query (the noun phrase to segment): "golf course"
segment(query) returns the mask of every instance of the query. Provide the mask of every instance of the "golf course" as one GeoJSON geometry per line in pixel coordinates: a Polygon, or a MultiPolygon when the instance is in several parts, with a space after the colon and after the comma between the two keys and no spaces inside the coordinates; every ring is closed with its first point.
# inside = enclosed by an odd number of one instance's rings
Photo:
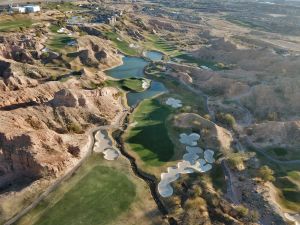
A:
{"type": "Polygon", "coordinates": [[[136,109],[132,117],[132,121],[137,125],[130,127],[125,138],[125,142],[129,145],[130,149],[136,152],[145,164],[151,166],[161,166],[163,163],[168,162],[173,155],[174,151],[174,147],[168,135],[168,131],[165,123],[167,119],[171,112],[171,109],[167,106],[163,105],[156,99],[147,99],[140,103],[140,104],[136,109]]]}

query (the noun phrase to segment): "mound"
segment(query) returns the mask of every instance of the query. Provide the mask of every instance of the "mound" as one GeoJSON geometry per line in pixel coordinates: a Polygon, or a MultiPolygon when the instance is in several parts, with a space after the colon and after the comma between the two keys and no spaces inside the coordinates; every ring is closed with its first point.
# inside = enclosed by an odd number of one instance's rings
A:
{"type": "Polygon", "coordinates": [[[233,141],[233,139],[230,132],[225,129],[202,117],[196,114],[190,113],[183,113],[178,115],[177,115],[174,120],[174,124],[176,127],[190,129],[190,128],[195,129],[199,129],[203,141],[205,146],[208,148],[213,149],[217,149],[224,153],[225,154],[231,151],[231,145],[233,141]]]}

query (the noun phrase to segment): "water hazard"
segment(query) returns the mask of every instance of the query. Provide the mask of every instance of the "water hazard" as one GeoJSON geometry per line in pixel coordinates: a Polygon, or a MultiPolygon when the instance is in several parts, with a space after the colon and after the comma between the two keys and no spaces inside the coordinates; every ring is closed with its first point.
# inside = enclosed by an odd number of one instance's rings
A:
{"type": "MultiPolygon", "coordinates": [[[[117,67],[107,71],[107,74],[112,77],[119,79],[134,77],[145,77],[144,69],[148,63],[146,60],[140,57],[136,57],[124,56],[123,59],[123,65],[117,67]]],[[[166,87],[160,82],[152,81],[150,88],[143,92],[135,93],[130,91],[127,95],[127,101],[128,105],[132,107],[141,101],[145,99],[149,98],[167,91],[166,87]]],[[[150,51],[145,54],[147,58],[152,59],[150,60],[156,61],[161,60],[163,55],[161,53],[154,51],[150,51]]]]}

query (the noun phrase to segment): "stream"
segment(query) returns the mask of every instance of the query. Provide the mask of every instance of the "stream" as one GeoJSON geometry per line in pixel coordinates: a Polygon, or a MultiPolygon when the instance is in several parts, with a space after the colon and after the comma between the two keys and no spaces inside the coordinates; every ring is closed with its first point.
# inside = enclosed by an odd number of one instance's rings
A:
{"type": "MultiPolygon", "coordinates": [[[[123,130],[120,134],[114,137],[123,156],[127,158],[131,165],[132,170],[136,176],[142,179],[148,186],[151,192],[151,194],[158,208],[162,215],[167,217],[168,211],[160,199],[157,189],[157,179],[153,175],[145,173],[139,169],[137,164],[135,158],[128,153],[125,148],[123,141],[121,137],[124,131],[123,130]]],[[[123,65],[120,66],[107,71],[106,72],[108,75],[114,78],[121,79],[133,77],[145,78],[144,69],[149,62],[142,58],[125,56],[123,59],[123,65]]],[[[162,93],[167,92],[167,88],[165,87],[163,83],[151,80],[151,86],[147,90],[138,93],[134,92],[127,92],[127,104],[133,108],[144,99],[148,99],[162,93]]],[[[158,61],[162,59],[163,54],[155,51],[150,51],[145,53],[145,57],[153,61],[158,61]]],[[[173,218],[169,216],[168,221],[170,225],[177,225],[177,221],[173,218]]],[[[126,123],[125,121],[125,131],[126,129],[126,123]]]]}

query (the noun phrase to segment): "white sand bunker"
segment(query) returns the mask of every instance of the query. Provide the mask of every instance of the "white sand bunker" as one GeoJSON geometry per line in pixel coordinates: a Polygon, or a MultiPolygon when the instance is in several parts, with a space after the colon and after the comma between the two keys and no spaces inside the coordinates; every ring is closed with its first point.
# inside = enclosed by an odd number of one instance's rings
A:
{"type": "Polygon", "coordinates": [[[204,153],[204,160],[205,158],[206,162],[211,163],[215,162],[214,157],[213,159],[214,153],[215,152],[209,149],[207,149],[204,153]]]}
{"type": "Polygon", "coordinates": [[[95,137],[95,143],[93,149],[94,152],[99,153],[103,152],[105,149],[111,147],[111,141],[107,138],[103,132],[103,131],[100,130],[96,132],[95,137]]]}
{"type": "Polygon", "coordinates": [[[195,146],[197,145],[197,141],[200,139],[200,135],[196,133],[193,133],[189,135],[185,134],[187,133],[182,133],[181,135],[180,133],[180,137],[179,141],[183,144],[185,144],[191,146],[195,146]]]}
{"type": "Polygon", "coordinates": [[[181,143],[192,145],[190,146],[186,146],[187,153],[183,155],[183,160],[177,164],[177,167],[167,167],[167,173],[161,173],[161,180],[158,185],[158,191],[162,197],[170,197],[173,193],[173,189],[171,183],[180,178],[180,174],[184,174],[196,172],[204,173],[212,169],[212,165],[208,163],[212,163],[216,160],[212,157],[214,156],[214,151],[209,149],[205,150],[204,155],[202,149],[199,147],[194,147],[201,136],[195,133],[189,134],[191,135],[183,134],[180,135],[180,139],[185,140],[181,143]],[[199,156],[203,154],[204,159],[199,156]]]}
{"type": "Polygon", "coordinates": [[[184,160],[178,163],[176,167],[168,167],[168,173],[162,173],[161,176],[161,180],[158,185],[158,191],[162,197],[170,197],[173,193],[173,189],[171,185],[171,183],[175,181],[180,178],[180,174],[186,174],[196,172],[204,173],[212,169],[212,165],[207,163],[204,159],[199,159],[192,163],[190,161],[184,160]]]}
{"type": "Polygon", "coordinates": [[[178,99],[175,99],[171,97],[166,100],[166,104],[169,105],[174,108],[178,108],[182,107],[182,101],[178,99]]]}
{"type": "Polygon", "coordinates": [[[142,82],[142,88],[145,90],[149,88],[150,87],[151,81],[147,79],[143,79],[142,82]]]}
{"type": "Polygon", "coordinates": [[[112,143],[110,139],[107,135],[104,134],[105,131],[102,131],[100,130],[96,132],[95,137],[95,143],[93,149],[94,152],[99,153],[103,153],[106,160],[113,160],[117,159],[120,155],[120,151],[113,148],[112,147],[112,143]]]}
{"type": "Polygon", "coordinates": [[[120,152],[112,148],[108,148],[110,149],[107,149],[103,152],[104,156],[105,159],[108,160],[113,161],[111,160],[116,160],[119,156],[120,154],[118,153],[120,152]]]}

